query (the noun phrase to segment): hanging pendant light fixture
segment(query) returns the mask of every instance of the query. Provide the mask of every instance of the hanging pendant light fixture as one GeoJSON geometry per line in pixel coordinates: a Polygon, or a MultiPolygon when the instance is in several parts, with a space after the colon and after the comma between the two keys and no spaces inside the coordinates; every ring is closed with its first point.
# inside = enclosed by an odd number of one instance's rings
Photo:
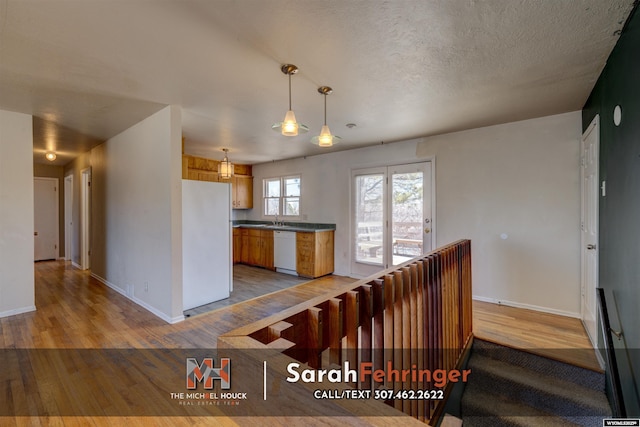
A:
{"type": "Polygon", "coordinates": [[[289,109],[286,114],[283,122],[272,125],[272,129],[279,132],[286,136],[297,136],[299,132],[305,133],[310,129],[306,126],[297,122],[291,106],[291,75],[298,73],[298,67],[291,64],[285,64],[281,66],[281,71],[289,77],[289,109]]]}
{"type": "Polygon", "coordinates": [[[234,173],[234,166],[229,160],[227,155],[229,150],[226,147],[221,150],[225,152],[225,156],[223,160],[218,164],[218,172],[219,178],[224,179],[230,179],[234,173]]]}
{"type": "Polygon", "coordinates": [[[330,130],[327,124],[326,113],[326,96],[332,93],[332,88],[327,86],[323,86],[318,88],[318,92],[324,96],[324,124],[321,129],[320,135],[312,138],[311,142],[322,147],[330,147],[341,140],[340,136],[332,135],[330,130]]]}

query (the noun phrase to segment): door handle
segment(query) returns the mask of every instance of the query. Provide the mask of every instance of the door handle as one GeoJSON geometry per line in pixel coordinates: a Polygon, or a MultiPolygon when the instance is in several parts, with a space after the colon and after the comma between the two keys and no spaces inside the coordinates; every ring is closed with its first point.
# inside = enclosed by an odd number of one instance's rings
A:
{"type": "Polygon", "coordinates": [[[34,232],[34,236],[38,236],[38,232],[34,232]]]}
{"type": "Polygon", "coordinates": [[[596,249],[596,245],[594,244],[589,244],[586,246],[587,250],[594,250],[596,249]]]}
{"type": "Polygon", "coordinates": [[[424,231],[426,233],[430,233],[431,229],[430,231],[430,228],[425,228],[424,231]]]}

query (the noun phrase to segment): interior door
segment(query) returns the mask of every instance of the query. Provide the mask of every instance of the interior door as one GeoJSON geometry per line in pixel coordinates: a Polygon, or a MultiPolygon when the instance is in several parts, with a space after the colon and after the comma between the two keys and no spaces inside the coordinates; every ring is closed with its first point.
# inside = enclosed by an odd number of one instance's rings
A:
{"type": "Polygon", "coordinates": [[[600,189],[598,172],[599,152],[599,119],[597,115],[583,135],[581,147],[581,183],[582,203],[581,236],[581,279],[582,319],[586,330],[593,344],[596,345],[596,288],[598,284],[598,206],[600,189]]]}
{"type": "Polygon", "coordinates": [[[73,197],[73,175],[67,175],[64,180],[64,214],[65,246],[65,258],[68,262],[72,260],[72,253],[73,225],[72,217],[73,197]]]}
{"type": "Polygon", "coordinates": [[[351,274],[356,277],[364,277],[378,272],[393,265],[398,265],[431,250],[434,243],[432,205],[432,162],[419,163],[362,169],[352,171],[352,253],[351,274]]]}
{"type": "Polygon", "coordinates": [[[55,259],[58,257],[58,232],[59,228],[58,213],[58,180],[54,178],[34,178],[34,260],[37,261],[55,259]]]}

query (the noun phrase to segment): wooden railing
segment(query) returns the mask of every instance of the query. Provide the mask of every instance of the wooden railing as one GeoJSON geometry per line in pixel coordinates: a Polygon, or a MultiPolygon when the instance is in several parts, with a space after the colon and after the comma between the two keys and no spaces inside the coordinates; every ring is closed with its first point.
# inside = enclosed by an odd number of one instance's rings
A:
{"type": "MultiPolygon", "coordinates": [[[[394,378],[390,375],[361,377],[354,386],[362,390],[440,390],[446,395],[451,384],[418,375],[414,378],[412,372],[459,369],[463,355],[472,339],[471,245],[469,240],[462,240],[443,247],[375,276],[355,282],[270,317],[238,329],[220,337],[224,347],[233,346],[231,337],[246,337],[258,347],[277,350],[312,369],[330,369],[348,362],[350,367],[360,367],[365,363],[369,371],[410,371],[405,377],[394,378]]],[[[420,420],[434,424],[442,411],[443,400],[419,399],[385,399],[386,403],[420,420]]]]}

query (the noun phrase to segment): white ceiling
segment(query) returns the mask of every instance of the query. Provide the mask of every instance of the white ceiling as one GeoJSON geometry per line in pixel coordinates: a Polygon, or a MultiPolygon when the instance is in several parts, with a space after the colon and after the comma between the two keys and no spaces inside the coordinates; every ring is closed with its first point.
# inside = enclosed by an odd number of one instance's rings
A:
{"type": "Polygon", "coordinates": [[[94,145],[113,136],[169,104],[181,104],[186,153],[222,159],[222,147],[229,147],[232,162],[256,163],[413,138],[578,110],[583,106],[633,6],[633,0],[113,0],[0,0],[0,108],[34,115],[34,160],[40,163],[47,148],[59,151],[57,164],[63,164],[94,145]],[[308,134],[287,138],[271,130],[271,125],[282,120],[288,106],[288,81],[279,68],[284,63],[296,64],[301,71],[292,78],[293,108],[299,121],[311,127],[308,134]],[[327,99],[329,128],[344,139],[340,144],[326,150],[310,144],[310,138],[318,134],[323,121],[323,99],[316,89],[326,84],[335,90],[327,99]],[[353,130],[344,126],[348,123],[358,124],[353,130]]]}

